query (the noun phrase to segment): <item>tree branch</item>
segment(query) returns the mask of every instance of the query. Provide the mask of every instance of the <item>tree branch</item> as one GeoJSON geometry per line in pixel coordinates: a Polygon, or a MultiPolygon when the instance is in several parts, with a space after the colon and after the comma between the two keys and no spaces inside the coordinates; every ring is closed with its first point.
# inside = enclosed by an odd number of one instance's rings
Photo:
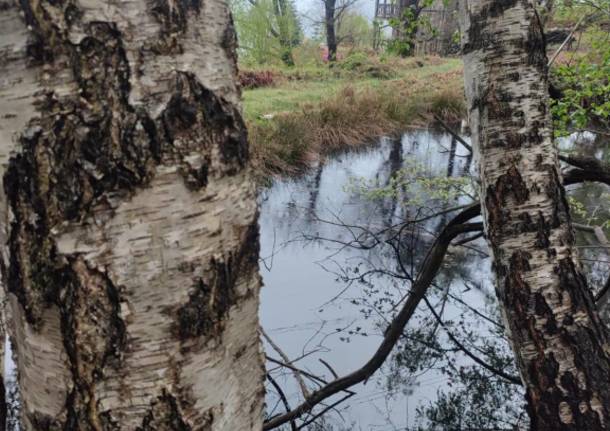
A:
{"type": "MultiPolygon", "coordinates": [[[[276,390],[287,412],[291,410],[289,403],[286,396],[282,390],[281,387],[269,373],[267,373],[266,377],[276,390]]],[[[297,431],[298,429],[294,420],[290,420],[290,424],[291,428],[292,431],[297,431]]]]}
{"type": "Polygon", "coordinates": [[[474,205],[460,213],[442,230],[429,251],[421,266],[421,270],[411,288],[411,292],[403,307],[385,331],[384,338],[374,355],[363,367],[345,376],[335,380],[314,392],[300,405],[290,412],[267,421],[264,425],[264,430],[270,430],[301,416],[326,399],[352,386],[368,379],[380,368],[401,336],[406,325],[414,313],[441,266],[446,252],[451,241],[460,234],[479,231],[483,229],[482,223],[464,223],[480,214],[480,205],[474,205]]]}
{"type": "Polygon", "coordinates": [[[569,185],[586,181],[599,182],[610,185],[610,165],[592,157],[576,156],[566,156],[560,155],[558,159],[578,169],[572,169],[564,173],[564,185],[569,185]]]}
{"type": "Polygon", "coordinates": [[[439,116],[435,115],[434,114],[434,119],[442,126],[444,130],[448,133],[464,146],[468,151],[472,153],[473,151],[472,146],[467,143],[461,136],[445,123],[439,116]]]}
{"type": "Polygon", "coordinates": [[[492,373],[499,376],[513,384],[521,386],[522,382],[520,378],[509,374],[489,364],[474,354],[459,341],[447,327],[430,302],[424,296],[424,300],[427,306],[439,324],[453,343],[465,354],[476,363],[492,373]]]}
{"type": "MultiPolygon", "coordinates": [[[[280,347],[276,345],[273,341],[264,330],[261,325],[260,329],[261,333],[265,339],[269,344],[280,356],[284,362],[288,365],[292,365],[290,360],[280,347]]],[[[301,389],[302,394],[306,398],[310,395],[307,387],[299,371],[293,368],[292,370],[295,378],[301,389]]]]}
{"type": "Polygon", "coordinates": [[[548,62],[548,67],[550,67],[564,48],[572,38],[574,34],[583,23],[584,21],[590,17],[590,15],[583,15],[579,21],[577,23],[563,42],[548,62]]]}

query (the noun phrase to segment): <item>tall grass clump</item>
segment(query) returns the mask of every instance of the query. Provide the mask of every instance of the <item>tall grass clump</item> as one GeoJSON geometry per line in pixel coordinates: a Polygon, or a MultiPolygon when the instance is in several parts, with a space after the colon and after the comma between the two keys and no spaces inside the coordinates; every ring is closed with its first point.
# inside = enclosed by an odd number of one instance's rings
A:
{"type": "Polygon", "coordinates": [[[397,134],[409,128],[420,127],[433,123],[436,115],[451,124],[463,119],[465,111],[461,73],[457,71],[435,75],[425,81],[414,79],[383,81],[381,85],[358,88],[346,84],[330,96],[317,103],[304,104],[296,111],[277,114],[267,119],[258,119],[249,124],[251,151],[257,173],[263,178],[275,175],[293,175],[303,171],[315,161],[335,153],[365,146],[381,136],[397,134]]]}

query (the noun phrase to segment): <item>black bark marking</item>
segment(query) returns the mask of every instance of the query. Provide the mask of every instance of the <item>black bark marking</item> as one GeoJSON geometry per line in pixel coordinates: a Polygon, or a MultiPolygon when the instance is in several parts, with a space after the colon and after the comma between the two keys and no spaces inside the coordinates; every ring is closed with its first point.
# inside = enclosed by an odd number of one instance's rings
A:
{"type": "Polygon", "coordinates": [[[188,21],[188,14],[191,13],[199,14],[201,7],[201,0],[178,0],[174,1],[170,0],[154,0],[151,4],[151,12],[162,24],[164,28],[168,33],[175,32],[185,32],[188,21]]]}
{"type": "Polygon", "coordinates": [[[516,5],[521,0],[498,0],[493,2],[488,6],[484,8],[476,15],[470,16],[470,25],[468,29],[468,42],[461,48],[464,55],[477,50],[496,48],[502,50],[503,48],[496,38],[492,37],[492,33],[486,30],[490,17],[497,17],[516,5]]]}
{"type": "Polygon", "coordinates": [[[125,325],[120,316],[120,303],[119,290],[106,275],[87,267],[83,260],[74,260],[51,272],[61,284],[55,287],[58,295],[53,299],[60,311],[64,347],[68,356],[73,378],[74,386],[67,398],[65,404],[66,417],[64,425],[51,418],[37,417],[36,421],[41,423],[36,429],[48,430],[55,429],[75,430],[86,429],[97,429],[95,425],[91,422],[98,414],[94,390],[96,382],[102,379],[107,366],[118,368],[126,340],[125,325]]]}
{"type": "Polygon", "coordinates": [[[242,239],[242,245],[237,254],[229,256],[224,261],[212,260],[204,279],[196,280],[193,292],[190,294],[189,301],[176,311],[175,330],[180,340],[202,337],[206,340],[211,339],[219,339],[224,327],[224,322],[231,307],[238,301],[239,297],[235,287],[241,278],[247,279],[257,267],[258,248],[252,245],[258,243],[258,227],[254,223],[246,231],[242,239]]]}
{"type": "Polygon", "coordinates": [[[504,293],[504,299],[506,303],[511,305],[511,309],[515,310],[521,315],[525,317],[528,309],[530,298],[530,289],[523,278],[523,274],[530,271],[529,259],[531,259],[531,255],[526,252],[517,252],[510,257],[508,269],[506,273],[506,277],[504,293]]]}
{"type": "Polygon", "coordinates": [[[556,254],[556,251],[551,247],[551,243],[549,238],[551,233],[551,226],[547,222],[541,211],[538,214],[536,226],[537,227],[535,247],[546,250],[548,255],[551,256],[556,254]]]}
{"type": "MultiPolygon", "coordinates": [[[[107,197],[126,198],[138,188],[148,186],[158,164],[179,165],[186,185],[192,189],[201,189],[216,178],[237,173],[245,166],[248,154],[244,123],[239,112],[232,104],[200,84],[192,73],[176,73],[170,84],[171,101],[156,121],[145,109],[131,106],[129,102],[131,72],[120,32],[113,23],[93,22],[82,25],[86,35],[77,45],[71,42],[63,30],[80,18],[80,12],[71,1],[33,3],[20,0],[31,34],[28,50],[30,61],[46,64],[50,71],[69,69],[80,90],[73,95],[61,96],[51,91],[41,94],[37,102],[38,117],[31,120],[20,139],[21,151],[10,159],[4,178],[4,187],[13,217],[9,231],[10,262],[5,271],[8,290],[16,295],[28,321],[35,331],[42,322],[42,311],[53,304],[59,307],[65,347],[73,376],[74,385],[65,402],[65,414],[60,418],[48,418],[34,412],[30,418],[38,429],[90,430],[100,428],[92,422],[99,421],[105,429],[118,429],[107,412],[99,411],[94,390],[96,382],[103,379],[106,367],[119,365],[126,338],[124,322],[120,318],[120,290],[104,272],[87,266],[80,256],[58,254],[52,231],[65,222],[83,222],[95,209],[112,210],[107,197]],[[200,155],[201,162],[194,165],[185,158],[192,154],[200,155]],[[66,22],[55,22],[55,16],[63,17],[66,22]],[[69,63],[53,64],[60,58],[69,63]],[[57,14],[47,13],[52,7],[57,14]]],[[[178,21],[201,7],[198,1],[179,3],[185,14],[171,18],[178,21]]]]}
{"type": "Polygon", "coordinates": [[[53,303],[63,285],[61,265],[50,236],[51,229],[65,221],[81,221],[97,206],[108,208],[106,196],[110,194],[126,197],[138,187],[146,186],[152,180],[157,164],[179,163],[186,186],[194,190],[206,187],[211,177],[236,174],[246,165],[248,153],[244,122],[239,112],[228,102],[198,83],[194,75],[187,73],[177,73],[172,85],[172,98],[158,120],[154,122],[144,110],[129,105],[129,66],[119,32],[112,23],[95,22],[88,25],[88,34],[79,45],[71,45],[67,40],[62,49],[70,50],[71,68],[81,90],[79,97],[61,98],[49,91],[39,102],[40,118],[33,120],[21,137],[21,153],[11,158],[4,179],[5,192],[15,217],[11,227],[9,245],[11,252],[8,281],[9,290],[17,295],[30,323],[36,323],[44,304],[53,303]],[[184,159],[190,153],[199,154],[201,162],[193,166],[184,159]],[[220,155],[220,160],[211,160],[216,147],[220,155]],[[179,139],[180,146],[173,145],[179,139]]]}
{"type": "Polygon", "coordinates": [[[158,39],[148,44],[147,48],[156,54],[167,55],[175,55],[183,53],[183,48],[180,41],[180,37],[186,32],[190,14],[199,14],[202,6],[200,0],[151,0],[149,9],[154,18],[160,23],[160,29],[158,39]]]}
{"type": "Polygon", "coordinates": [[[491,87],[491,90],[488,94],[487,100],[485,101],[488,117],[491,120],[495,119],[497,120],[510,119],[512,116],[512,110],[511,103],[513,100],[513,96],[508,92],[491,87]]]}
{"type": "Polygon", "coordinates": [[[528,33],[525,41],[524,42],[524,48],[523,52],[527,55],[526,64],[534,67],[542,73],[546,78],[547,68],[546,43],[543,30],[543,27],[540,21],[537,12],[535,15],[535,19],[532,19],[528,29],[528,33]]]}
{"type": "Polygon", "coordinates": [[[499,176],[494,185],[490,185],[487,190],[485,199],[485,203],[488,213],[490,230],[489,234],[491,238],[495,237],[511,227],[508,222],[511,220],[511,214],[505,209],[505,205],[508,199],[514,199],[517,204],[523,204],[529,197],[529,191],[519,171],[516,166],[513,165],[507,169],[505,174],[499,176]]]}
{"type": "Polygon", "coordinates": [[[234,15],[230,14],[228,23],[223,32],[222,40],[221,45],[225,52],[228,58],[230,58],[234,76],[237,76],[237,71],[238,59],[237,54],[238,44],[237,35],[235,29],[233,16],[234,15]]]}
{"type": "Polygon", "coordinates": [[[163,394],[151,403],[151,406],[141,425],[135,431],[190,431],[194,429],[205,431],[210,431],[215,417],[211,411],[207,414],[203,424],[198,424],[196,428],[192,428],[186,421],[180,407],[178,400],[165,389],[163,394]]]}

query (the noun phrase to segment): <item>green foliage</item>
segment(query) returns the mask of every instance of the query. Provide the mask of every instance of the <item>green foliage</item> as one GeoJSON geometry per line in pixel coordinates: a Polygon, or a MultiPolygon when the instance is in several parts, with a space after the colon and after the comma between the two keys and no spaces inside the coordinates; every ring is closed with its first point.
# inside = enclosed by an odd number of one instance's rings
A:
{"type": "Polygon", "coordinates": [[[588,0],[584,1],[564,0],[554,1],[552,20],[553,26],[560,27],[573,27],[583,16],[595,13],[602,16],[604,15],[609,16],[610,14],[610,0],[588,0]]]}
{"type": "Polygon", "coordinates": [[[583,196],[568,196],[567,200],[570,208],[570,212],[574,220],[582,224],[593,226],[597,225],[606,230],[610,229],[610,219],[607,218],[606,209],[607,205],[604,205],[604,203],[610,202],[610,193],[602,192],[598,199],[602,207],[588,208],[582,200],[583,196]]]}
{"type": "Polygon", "coordinates": [[[352,53],[344,59],[339,61],[336,65],[340,70],[350,72],[360,77],[367,77],[381,79],[389,79],[396,76],[396,72],[389,63],[382,62],[377,58],[362,52],[357,51],[352,53]]]}
{"type": "MultiPolygon", "coordinates": [[[[306,73],[310,71],[311,67],[316,68],[319,73],[321,70],[320,66],[324,65],[321,53],[321,50],[319,41],[309,39],[305,39],[302,44],[294,48],[293,53],[294,62],[297,67],[296,72],[301,72],[306,73]]],[[[324,67],[325,71],[327,71],[328,67],[324,67]]]]}
{"type": "MultiPolygon", "coordinates": [[[[432,6],[435,0],[413,0],[411,6],[404,8],[399,17],[394,17],[389,20],[389,24],[398,36],[387,43],[387,50],[391,53],[404,57],[412,55],[415,47],[417,34],[419,30],[427,30],[433,37],[438,30],[432,27],[429,16],[425,14],[421,14],[422,9],[432,6]]],[[[444,0],[445,5],[448,2],[444,0]]]]}
{"type": "Polygon", "coordinates": [[[610,0],[595,0],[580,2],[564,0],[555,3],[554,24],[572,27],[583,18],[587,18],[586,23],[590,25],[579,38],[580,52],[573,53],[567,64],[560,64],[551,70],[551,80],[561,94],[552,104],[552,112],[557,136],[565,136],[574,132],[588,129],[599,130],[608,130],[610,126],[610,35],[607,30],[610,23],[610,0]]]}
{"type": "Polygon", "coordinates": [[[552,103],[555,131],[558,136],[565,136],[576,131],[588,129],[610,129],[610,45],[608,41],[608,35],[595,32],[599,37],[593,37],[591,53],[579,59],[572,65],[561,65],[553,70],[553,80],[556,86],[560,89],[562,94],[560,98],[552,103]]]}
{"type": "Polygon", "coordinates": [[[292,50],[302,42],[303,36],[301,26],[292,0],[258,0],[253,4],[245,0],[232,0],[231,7],[234,17],[239,43],[239,50],[240,60],[244,63],[252,65],[259,64],[277,64],[281,63],[293,65],[292,50]]]}
{"type": "Polygon", "coordinates": [[[346,44],[352,47],[360,48],[370,46],[372,42],[373,29],[371,24],[367,18],[358,13],[348,11],[342,15],[341,19],[337,22],[337,38],[342,44],[346,44]]]}
{"type": "Polygon", "coordinates": [[[361,52],[355,52],[350,55],[340,62],[339,66],[345,70],[354,71],[364,66],[370,62],[369,58],[365,53],[361,52]]]}
{"type": "Polygon", "coordinates": [[[405,205],[416,207],[447,204],[453,202],[458,197],[472,194],[471,180],[466,177],[431,176],[425,167],[415,162],[407,160],[405,167],[394,174],[387,185],[382,185],[374,181],[366,181],[360,178],[352,178],[348,184],[347,190],[372,200],[377,200],[389,198],[403,201],[405,205]]]}

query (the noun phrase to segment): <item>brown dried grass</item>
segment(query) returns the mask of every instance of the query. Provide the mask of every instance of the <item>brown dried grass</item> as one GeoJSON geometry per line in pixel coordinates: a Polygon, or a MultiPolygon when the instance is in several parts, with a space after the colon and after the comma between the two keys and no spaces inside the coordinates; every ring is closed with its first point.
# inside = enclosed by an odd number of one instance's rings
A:
{"type": "Polygon", "coordinates": [[[449,123],[457,122],[465,116],[465,109],[461,73],[458,71],[434,75],[425,82],[414,79],[388,82],[381,86],[356,89],[349,85],[342,88],[334,95],[315,105],[303,105],[299,111],[275,115],[272,119],[258,121],[250,125],[251,152],[255,170],[261,179],[279,175],[294,175],[303,172],[315,161],[332,154],[365,146],[384,135],[393,135],[413,127],[423,127],[433,122],[434,115],[449,123]]]}

